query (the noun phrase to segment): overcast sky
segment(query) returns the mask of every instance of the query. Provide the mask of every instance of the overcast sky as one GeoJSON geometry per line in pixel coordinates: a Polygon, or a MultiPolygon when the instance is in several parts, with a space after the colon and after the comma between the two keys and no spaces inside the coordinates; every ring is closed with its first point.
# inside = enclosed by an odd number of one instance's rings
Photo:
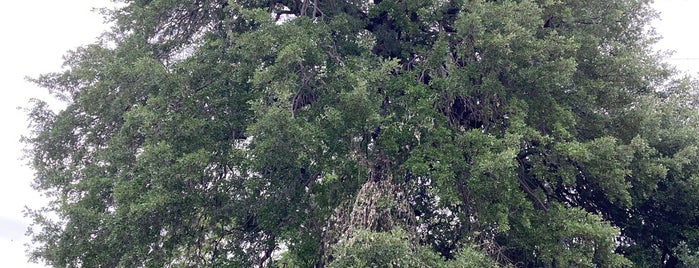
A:
{"type": "Polygon", "coordinates": [[[656,0],[654,7],[661,12],[660,19],[655,21],[653,24],[657,32],[664,37],[656,46],[660,49],[676,51],[668,61],[684,71],[696,76],[699,71],[699,37],[696,33],[697,27],[699,27],[699,14],[696,13],[699,11],[699,1],[695,0],[656,0]]]}
{"type": "MultiPolygon", "coordinates": [[[[60,70],[63,54],[68,50],[84,44],[92,43],[105,28],[101,15],[90,11],[95,7],[102,7],[108,4],[109,0],[69,0],[65,1],[51,0],[17,1],[3,2],[3,13],[0,17],[0,62],[0,111],[3,129],[0,133],[0,155],[4,173],[0,188],[0,267],[43,267],[27,263],[24,244],[30,241],[23,235],[30,220],[23,218],[23,206],[38,207],[43,203],[41,196],[31,190],[32,173],[20,158],[22,146],[18,141],[21,135],[26,133],[26,116],[17,106],[26,106],[30,97],[46,98],[45,91],[23,81],[25,76],[35,76],[41,73],[60,70]]],[[[668,61],[693,74],[699,73],[699,37],[694,33],[699,24],[699,17],[696,13],[699,8],[699,0],[660,0],[654,5],[661,13],[661,19],[653,23],[657,30],[665,38],[657,45],[660,49],[677,51],[668,61]]]]}
{"type": "Polygon", "coordinates": [[[30,97],[46,97],[45,91],[25,82],[24,76],[35,76],[41,73],[60,70],[63,55],[67,50],[96,41],[96,37],[105,29],[101,15],[91,11],[92,7],[107,6],[109,0],[36,0],[30,1],[8,0],[3,2],[2,8],[3,12],[0,18],[0,74],[0,125],[2,129],[0,133],[0,162],[3,166],[0,187],[0,267],[43,267],[39,265],[29,264],[26,259],[24,245],[29,240],[23,236],[30,220],[23,218],[23,206],[38,207],[42,204],[42,197],[31,190],[32,171],[20,159],[23,146],[18,142],[22,134],[26,133],[27,123],[25,113],[17,109],[18,106],[27,106],[30,97]]]}

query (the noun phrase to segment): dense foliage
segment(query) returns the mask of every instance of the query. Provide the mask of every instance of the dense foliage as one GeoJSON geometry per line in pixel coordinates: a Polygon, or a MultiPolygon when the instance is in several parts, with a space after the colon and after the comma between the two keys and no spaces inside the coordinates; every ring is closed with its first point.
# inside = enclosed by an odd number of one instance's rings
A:
{"type": "Polygon", "coordinates": [[[57,267],[496,267],[647,267],[693,265],[699,258],[699,157],[697,87],[691,78],[677,78],[651,47],[655,38],[647,27],[654,14],[645,0],[178,0],[123,0],[117,9],[105,12],[115,25],[100,43],[84,46],[66,55],[66,70],[34,79],[68,104],[56,114],[39,100],[30,111],[32,132],[27,138],[28,156],[36,172],[35,188],[53,198],[46,208],[27,211],[34,221],[31,257],[57,267]]]}

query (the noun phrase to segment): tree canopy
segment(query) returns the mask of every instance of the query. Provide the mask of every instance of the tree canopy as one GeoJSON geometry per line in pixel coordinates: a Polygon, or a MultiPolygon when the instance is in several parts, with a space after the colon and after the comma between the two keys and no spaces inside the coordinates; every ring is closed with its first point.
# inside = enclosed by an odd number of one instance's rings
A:
{"type": "Polygon", "coordinates": [[[47,207],[27,211],[34,221],[29,257],[56,267],[657,267],[690,266],[699,259],[699,128],[699,88],[691,77],[679,77],[652,46],[656,38],[648,24],[655,15],[647,0],[121,0],[118,8],[104,11],[114,26],[98,43],[81,47],[65,55],[65,70],[32,79],[68,104],[64,110],[54,112],[38,99],[29,111],[32,133],[25,138],[35,175],[34,187],[52,198],[47,207]]]}

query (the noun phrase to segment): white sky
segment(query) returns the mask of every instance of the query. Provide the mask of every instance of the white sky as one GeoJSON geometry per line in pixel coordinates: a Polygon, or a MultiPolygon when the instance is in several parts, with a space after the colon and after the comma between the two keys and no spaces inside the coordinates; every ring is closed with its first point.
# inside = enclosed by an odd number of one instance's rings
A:
{"type": "Polygon", "coordinates": [[[653,24],[657,32],[664,37],[657,45],[659,49],[676,51],[668,61],[684,71],[696,76],[699,71],[699,37],[696,33],[697,27],[699,27],[699,14],[696,13],[699,11],[699,1],[695,0],[655,0],[654,7],[661,12],[660,16],[660,20],[656,20],[653,24]]]}
{"type": "Polygon", "coordinates": [[[109,4],[109,0],[35,0],[31,1],[7,0],[2,3],[3,13],[0,17],[0,89],[0,125],[4,128],[0,133],[0,162],[3,166],[3,173],[0,190],[0,267],[43,267],[35,264],[27,264],[24,244],[30,241],[23,236],[30,220],[23,218],[23,209],[25,205],[36,208],[42,204],[42,197],[31,190],[32,171],[20,159],[23,146],[19,143],[20,135],[26,133],[27,123],[24,112],[16,108],[20,106],[26,107],[30,97],[46,97],[45,90],[39,89],[23,80],[25,76],[35,76],[42,73],[60,70],[63,53],[80,45],[94,42],[99,34],[105,29],[101,15],[91,11],[92,7],[102,7],[109,4]]]}
{"type": "MultiPolygon", "coordinates": [[[[5,152],[0,156],[4,175],[0,190],[0,267],[42,267],[41,265],[27,264],[24,244],[30,241],[23,235],[30,220],[23,218],[23,209],[25,205],[36,208],[43,203],[42,197],[31,189],[32,172],[20,159],[23,146],[18,141],[21,135],[26,132],[27,123],[25,114],[16,107],[27,106],[30,97],[46,98],[46,92],[24,81],[24,77],[59,70],[62,63],[62,55],[68,50],[84,44],[92,43],[105,27],[101,15],[90,11],[94,7],[102,7],[109,4],[109,0],[70,0],[66,1],[48,0],[20,1],[16,0],[3,3],[3,13],[0,17],[0,35],[3,40],[0,44],[0,110],[3,116],[0,123],[5,129],[0,132],[0,151],[5,152]]],[[[692,74],[699,72],[699,38],[694,31],[699,25],[699,17],[696,13],[699,8],[699,0],[660,0],[654,5],[661,13],[661,19],[653,24],[664,39],[657,45],[660,49],[676,51],[669,62],[692,74]]]]}

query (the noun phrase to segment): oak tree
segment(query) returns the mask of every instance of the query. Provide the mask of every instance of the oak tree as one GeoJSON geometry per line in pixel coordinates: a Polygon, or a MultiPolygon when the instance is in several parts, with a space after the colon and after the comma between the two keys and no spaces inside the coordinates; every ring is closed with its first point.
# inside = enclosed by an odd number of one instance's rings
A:
{"type": "Polygon", "coordinates": [[[56,113],[38,99],[30,110],[32,134],[27,137],[28,157],[36,173],[35,188],[52,198],[48,207],[27,211],[34,221],[30,258],[57,267],[492,267],[504,266],[523,267],[673,267],[697,262],[699,212],[699,152],[696,81],[678,77],[651,46],[656,39],[647,24],[655,15],[647,0],[337,0],[122,0],[119,7],[105,12],[114,25],[101,41],[67,53],[64,70],[33,79],[68,105],[56,113]]]}

